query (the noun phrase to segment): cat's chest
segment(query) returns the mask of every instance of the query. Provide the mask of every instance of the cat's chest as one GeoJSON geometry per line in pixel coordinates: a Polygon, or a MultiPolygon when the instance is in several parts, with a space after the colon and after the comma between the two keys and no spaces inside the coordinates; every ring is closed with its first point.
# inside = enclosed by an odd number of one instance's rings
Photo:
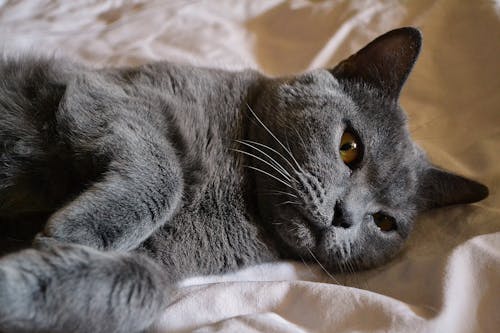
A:
{"type": "Polygon", "coordinates": [[[189,217],[193,222],[195,221],[199,224],[208,227],[212,230],[220,228],[225,230],[235,225],[245,224],[247,219],[245,206],[241,190],[236,184],[226,181],[226,183],[218,184],[211,183],[198,187],[192,198],[182,206],[171,223],[175,224],[179,221],[183,221],[189,217]]]}
{"type": "Polygon", "coordinates": [[[240,189],[229,178],[219,184],[210,183],[200,188],[198,193],[191,202],[185,204],[167,224],[149,240],[147,245],[155,258],[168,266],[177,267],[177,273],[182,277],[203,274],[217,274],[233,270],[260,262],[271,260],[275,257],[273,251],[262,237],[260,229],[251,220],[247,213],[240,189]]]}

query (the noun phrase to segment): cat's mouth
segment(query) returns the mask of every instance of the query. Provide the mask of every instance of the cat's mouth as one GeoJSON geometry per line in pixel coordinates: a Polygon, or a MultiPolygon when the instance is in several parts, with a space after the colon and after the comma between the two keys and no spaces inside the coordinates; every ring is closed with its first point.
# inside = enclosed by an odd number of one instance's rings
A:
{"type": "Polygon", "coordinates": [[[315,221],[306,213],[297,207],[286,209],[286,214],[281,215],[281,223],[277,223],[278,228],[281,229],[282,238],[290,245],[298,249],[306,247],[307,249],[315,248],[321,239],[321,229],[315,221]]]}
{"type": "Polygon", "coordinates": [[[319,235],[321,231],[321,227],[318,224],[309,214],[305,213],[298,209],[297,210],[299,215],[301,219],[304,223],[311,231],[311,232],[317,236],[319,235]]]}

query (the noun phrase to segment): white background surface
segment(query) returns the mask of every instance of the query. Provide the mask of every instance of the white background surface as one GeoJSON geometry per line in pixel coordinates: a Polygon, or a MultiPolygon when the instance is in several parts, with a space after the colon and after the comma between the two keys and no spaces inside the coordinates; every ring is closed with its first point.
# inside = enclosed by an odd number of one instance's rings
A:
{"type": "Polygon", "coordinates": [[[382,332],[500,332],[500,322],[500,138],[500,2],[491,0],[351,1],[257,1],[253,0],[175,1],[0,1],[0,49],[10,53],[26,50],[42,53],[65,55],[95,65],[129,65],[164,59],[231,69],[253,67],[271,75],[300,72],[311,68],[332,66],[383,32],[404,25],[418,26],[424,34],[424,47],[417,65],[404,90],[401,101],[409,116],[412,135],[436,164],[487,184],[491,193],[488,199],[478,204],[436,210],[421,217],[405,251],[391,263],[375,270],[354,275],[329,277],[316,266],[299,263],[279,263],[260,266],[221,277],[196,278],[185,282],[159,324],[158,332],[382,332]]]}

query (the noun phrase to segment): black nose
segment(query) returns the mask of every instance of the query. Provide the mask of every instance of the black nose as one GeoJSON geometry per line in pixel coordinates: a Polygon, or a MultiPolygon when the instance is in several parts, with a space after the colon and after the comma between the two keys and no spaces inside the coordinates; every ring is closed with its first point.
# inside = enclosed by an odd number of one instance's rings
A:
{"type": "Polygon", "coordinates": [[[345,213],[343,205],[341,201],[337,201],[334,208],[334,214],[332,222],[332,225],[336,227],[347,228],[351,227],[352,224],[346,213],[345,213]]]}

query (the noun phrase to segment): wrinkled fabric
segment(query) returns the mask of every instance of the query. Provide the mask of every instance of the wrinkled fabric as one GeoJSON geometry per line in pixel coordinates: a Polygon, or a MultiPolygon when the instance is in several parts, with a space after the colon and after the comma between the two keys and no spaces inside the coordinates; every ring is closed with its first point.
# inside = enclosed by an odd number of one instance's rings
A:
{"type": "Polygon", "coordinates": [[[423,52],[402,93],[401,103],[407,112],[412,135],[436,164],[487,184],[491,192],[488,199],[473,205],[451,207],[430,212],[420,218],[404,252],[384,267],[351,275],[328,275],[318,265],[287,262],[261,265],[223,276],[193,278],[182,282],[173,301],[157,324],[156,332],[496,332],[500,331],[500,169],[500,1],[485,0],[355,1],[256,0],[174,1],[82,1],[0,1],[0,49],[9,54],[28,51],[52,55],[65,55],[92,65],[134,65],[156,60],[167,60],[228,69],[255,68],[269,75],[293,74],[314,68],[332,66],[383,32],[401,26],[412,25],[421,29],[424,36],[423,52]]]}

